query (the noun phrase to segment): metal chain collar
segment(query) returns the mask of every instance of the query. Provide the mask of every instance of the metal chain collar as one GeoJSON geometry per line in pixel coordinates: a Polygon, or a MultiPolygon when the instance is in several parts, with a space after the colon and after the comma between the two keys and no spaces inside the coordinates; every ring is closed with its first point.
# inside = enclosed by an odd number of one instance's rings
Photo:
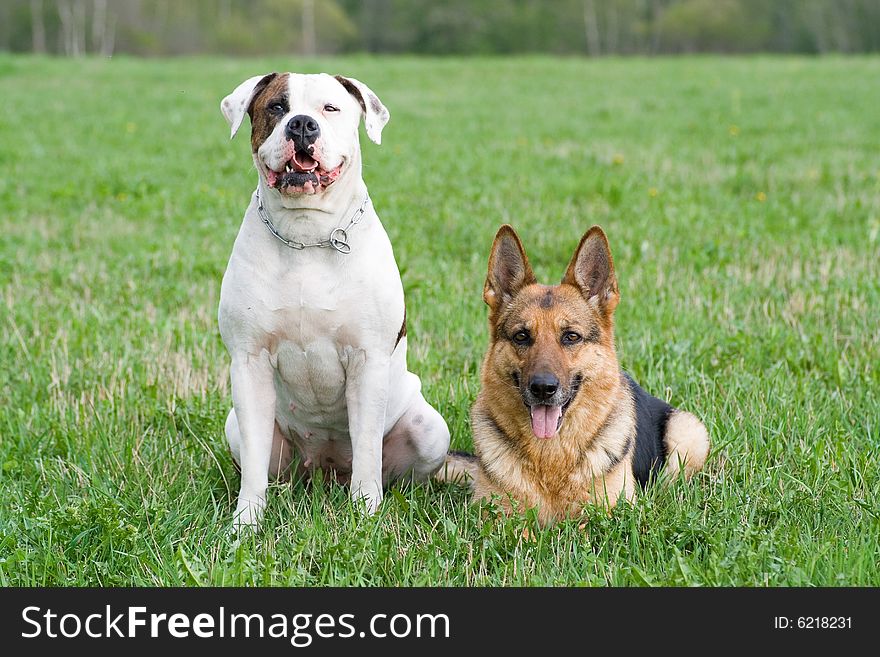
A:
{"type": "Polygon", "coordinates": [[[345,228],[335,228],[325,240],[313,243],[305,243],[287,239],[278,232],[268,216],[268,212],[263,206],[258,187],[255,193],[258,204],[258,211],[261,219],[274,237],[290,248],[297,250],[314,247],[321,248],[332,248],[343,254],[351,253],[351,247],[348,241],[348,236],[347,232],[363,218],[366,206],[370,199],[368,193],[359,208],[353,215],[345,228]]]}

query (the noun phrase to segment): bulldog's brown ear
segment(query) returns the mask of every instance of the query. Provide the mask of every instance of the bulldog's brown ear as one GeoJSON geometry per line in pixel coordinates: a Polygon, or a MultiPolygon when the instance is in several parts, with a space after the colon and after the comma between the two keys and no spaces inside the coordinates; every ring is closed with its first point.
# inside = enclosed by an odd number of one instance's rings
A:
{"type": "Polygon", "coordinates": [[[572,285],[579,289],[584,298],[591,302],[595,301],[606,313],[612,313],[619,300],[619,294],[610,247],[604,231],[598,226],[592,226],[582,238],[569,264],[562,283],[572,285]]]}
{"type": "Polygon", "coordinates": [[[235,136],[243,120],[245,113],[249,113],[254,99],[278,74],[274,72],[264,75],[254,76],[243,82],[230,94],[221,101],[221,111],[231,127],[230,140],[235,136]]]}
{"type": "Polygon", "coordinates": [[[484,287],[483,298],[494,314],[505,304],[509,302],[524,286],[537,283],[518,235],[510,225],[504,224],[498,231],[495,237],[490,255],[487,276],[484,287]]]}
{"type": "Polygon", "coordinates": [[[390,113],[371,89],[357,79],[336,75],[335,77],[358,102],[362,108],[367,135],[375,144],[381,144],[381,134],[384,127],[390,119],[390,113]]]}

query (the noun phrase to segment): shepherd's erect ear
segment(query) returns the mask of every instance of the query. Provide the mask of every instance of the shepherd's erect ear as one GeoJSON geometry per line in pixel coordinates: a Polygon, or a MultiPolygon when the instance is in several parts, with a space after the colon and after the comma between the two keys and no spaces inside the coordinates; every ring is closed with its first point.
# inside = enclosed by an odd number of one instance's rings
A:
{"type": "Polygon", "coordinates": [[[503,305],[511,300],[526,285],[537,283],[520,240],[514,229],[509,225],[505,224],[498,231],[494,240],[489,260],[487,277],[485,282],[483,298],[494,314],[503,305]]]}
{"type": "Polygon", "coordinates": [[[335,77],[358,102],[362,108],[367,135],[376,144],[381,144],[381,134],[384,127],[390,119],[390,113],[371,89],[357,79],[336,75],[335,77]]]}
{"type": "Polygon", "coordinates": [[[577,287],[588,301],[595,299],[601,309],[607,312],[612,312],[619,301],[619,294],[610,247],[604,231],[598,226],[592,226],[583,237],[572,258],[562,282],[577,287]]]}
{"type": "Polygon", "coordinates": [[[223,99],[220,105],[221,111],[231,127],[230,140],[235,136],[243,120],[244,115],[250,111],[254,99],[278,74],[273,72],[265,75],[254,76],[243,82],[230,94],[223,99]]]}

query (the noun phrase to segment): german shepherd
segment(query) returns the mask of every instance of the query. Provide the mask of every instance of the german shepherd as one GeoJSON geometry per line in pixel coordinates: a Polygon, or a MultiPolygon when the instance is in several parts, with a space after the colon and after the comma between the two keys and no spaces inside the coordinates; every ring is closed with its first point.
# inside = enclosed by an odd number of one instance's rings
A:
{"type": "Polygon", "coordinates": [[[442,479],[472,478],[474,501],[496,496],[506,512],[537,508],[539,522],[544,525],[580,514],[586,502],[613,506],[620,497],[633,500],[637,482],[644,487],[665,466],[668,474],[689,476],[703,467],[710,446],[706,427],[694,416],[648,394],[619,367],[614,345],[613,314],[620,298],[609,245],[602,228],[594,225],[582,238],[559,286],[538,285],[520,240],[513,228],[504,224],[496,235],[490,256],[483,296],[489,307],[490,343],[481,367],[481,389],[470,415],[476,456],[450,452],[442,479]]]}

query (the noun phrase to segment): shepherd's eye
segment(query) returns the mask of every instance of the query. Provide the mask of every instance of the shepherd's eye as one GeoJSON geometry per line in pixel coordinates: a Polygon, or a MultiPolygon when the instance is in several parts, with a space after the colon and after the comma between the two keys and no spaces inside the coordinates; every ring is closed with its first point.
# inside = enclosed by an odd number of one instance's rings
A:
{"type": "Polygon", "coordinates": [[[574,331],[566,331],[562,337],[562,343],[566,345],[573,345],[581,342],[584,339],[581,335],[574,331]]]}
{"type": "Polygon", "coordinates": [[[324,111],[329,112],[340,112],[339,108],[331,104],[325,104],[324,109],[324,111]]]}
{"type": "Polygon", "coordinates": [[[530,341],[530,335],[528,331],[524,330],[520,330],[513,334],[512,339],[513,342],[518,345],[527,345],[530,341]]]}
{"type": "Polygon", "coordinates": [[[270,112],[283,114],[286,110],[285,105],[279,102],[275,102],[277,103],[272,103],[269,107],[270,112]]]}

